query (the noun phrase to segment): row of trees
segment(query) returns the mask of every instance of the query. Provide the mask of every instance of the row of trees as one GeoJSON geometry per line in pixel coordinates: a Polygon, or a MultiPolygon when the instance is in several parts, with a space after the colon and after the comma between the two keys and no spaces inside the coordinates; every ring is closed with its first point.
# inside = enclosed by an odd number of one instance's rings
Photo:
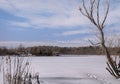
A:
{"type": "MultiPolygon", "coordinates": [[[[27,55],[29,54],[39,56],[50,56],[63,54],[67,54],[72,55],[70,54],[79,55],[102,55],[106,53],[101,49],[103,48],[99,46],[95,46],[81,47],[63,47],[49,46],[37,46],[35,47],[29,47],[25,48],[23,47],[19,47],[14,49],[0,48],[0,55],[23,55],[21,54],[27,55]]],[[[115,55],[120,53],[120,47],[116,47],[112,48],[109,47],[109,51],[112,52],[110,53],[115,55]]]]}

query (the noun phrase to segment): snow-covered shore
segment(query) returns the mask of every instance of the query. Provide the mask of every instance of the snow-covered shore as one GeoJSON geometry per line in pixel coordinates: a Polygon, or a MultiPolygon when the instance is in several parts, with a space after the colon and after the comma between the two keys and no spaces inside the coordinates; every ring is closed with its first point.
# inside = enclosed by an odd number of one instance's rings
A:
{"type": "Polygon", "coordinates": [[[38,72],[40,76],[41,84],[120,84],[120,80],[118,79],[116,79],[109,74],[107,70],[106,72],[106,60],[105,56],[89,56],[71,57],[73,56],[67,57],[69,56],[65,57],[64,56],[62,57],[31,57],[27,58],[30,62],[31,60],[31,70],[34,74],[34,72],[38,72]]]}

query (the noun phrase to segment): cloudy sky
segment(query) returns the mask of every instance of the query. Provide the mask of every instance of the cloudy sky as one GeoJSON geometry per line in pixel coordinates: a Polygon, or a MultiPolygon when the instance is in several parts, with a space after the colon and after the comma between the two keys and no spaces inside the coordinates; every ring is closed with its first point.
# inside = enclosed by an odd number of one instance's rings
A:
{"type": "MultiPolygon", "coordinates": [[[[60,45],[79,45],[89,45],[88,39],[94,39],[94,35],[93,33],[94,29],[90,22],[85,17],[80,14],[79,9],[81,2],[81,0],[0,0],[0,45],[2,45],[6,42],[29,42],[38,43],[39,42],[43,44],[50,44],[54,43],[60,45]]],[[[111,0],[110,3],[110,9],[107,21],[106,22],[106,36],[119,36],[120,32],[120,0],[111,0]]]]}

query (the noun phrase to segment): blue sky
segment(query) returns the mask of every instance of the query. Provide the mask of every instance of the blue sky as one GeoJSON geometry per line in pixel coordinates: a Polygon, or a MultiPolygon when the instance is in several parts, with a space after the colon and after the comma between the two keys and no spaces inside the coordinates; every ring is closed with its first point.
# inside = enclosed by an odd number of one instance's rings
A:
{"type": "MultiPolygon", "coordinates": [[[[90,22],[83,16],[80,13],[78,9],[79,9],[81,2],[81,0],[0,0],[0,41],[2,46],[3,44],[1,43],[8,42],[46,42],[46,44],[54,43],[58,43],[58,45],[61,43],[65,43],[71,45],[75,44],[80,46],[81,45],[89,45],[88,39],[94,39],[94,35],[93,33],[94,29],[90,22]]],[[[111,0],[110,6],[110,10],[108,18],[106,24],[106,36],[111,37],[115,35],[117,37],[119,36],[120,32],[120,1],[118,0],[111,0]]]]}

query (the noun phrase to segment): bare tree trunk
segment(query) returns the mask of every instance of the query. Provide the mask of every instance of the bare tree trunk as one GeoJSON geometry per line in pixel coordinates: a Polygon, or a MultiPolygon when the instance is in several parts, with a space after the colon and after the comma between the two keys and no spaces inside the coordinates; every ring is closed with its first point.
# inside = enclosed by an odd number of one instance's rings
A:
{"type": "Polygon", "coordinates": [[[101,7],[100,4],[102,0],[90,0],[88,1],[90,2],[88,7],[87,5],[86,7],[85,0],[82,0],[82,7],[78,10],[80,10],[81,14],[88,18],[96,27],[98,29],[100,36],[100,42],[96,44],[100,44],[103,48],[104,52],[105,51],[107,59],[108,60],[107,65],[108,67],[106,68],[112,76],[117,77],[115,78],[120,78],[120,74],[118,70],[118,65],[117,65],[115,60],[113,60],[113,59],[108,49],[108,48],[105,43],[105,37],[103,29],[104,29],[104,25],[108,15],[109,9],[109,0],[104,0],[102,1],[107,1],[105,2],[104,3],[106,7],[105,13],[102,17],[102,14],[100,17],[100,11],[101,13],[100,8],[101,7]]]}

